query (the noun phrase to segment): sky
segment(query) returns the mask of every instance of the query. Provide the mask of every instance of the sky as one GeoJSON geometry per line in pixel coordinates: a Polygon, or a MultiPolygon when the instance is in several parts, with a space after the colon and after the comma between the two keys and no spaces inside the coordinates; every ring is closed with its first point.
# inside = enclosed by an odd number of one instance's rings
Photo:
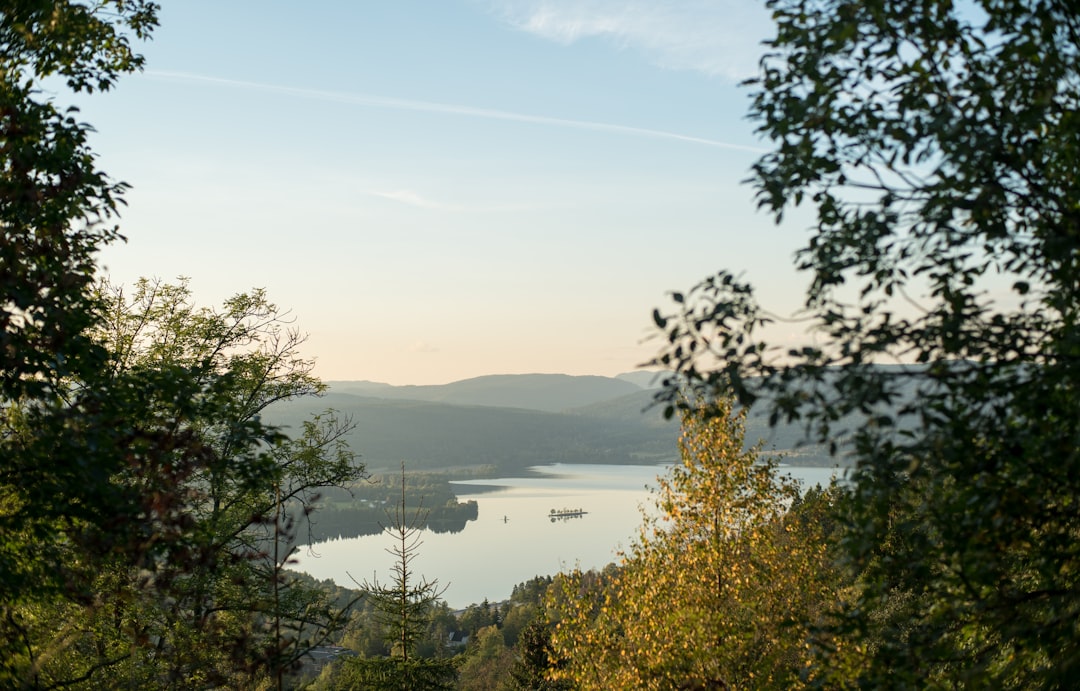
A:
{"type": "Polygon", "coordinates": [[[80,100],[81,117],[97,129],[91,141],[103,170],[132,185],[120,223],[128,242],[106,248],[100,258],[112,283],[129,284],[141,277],[188,278],[199,304],[213,305],[238,292],[262,287],[309,337],[302,348],[324,380],[370,380],[398,384],[439,384],[487,374],[554,372],[611,376],[633,370],[660,350],[651,311],[720,268],[739,272],[757,286],[763,304],[783,314],[800,305],[806,281],[790,267],[809,224],[794,217],[781,226],[756,208],[752,188],[742,182],[766,147],[746,116],[751,92],[738,83],[753,74],[771,28],[766,10],[748,0],[395,0],[391,1],[165,0],[153,41],[142,45],[146,70],[123,78],[114,91],[80,100]]]}

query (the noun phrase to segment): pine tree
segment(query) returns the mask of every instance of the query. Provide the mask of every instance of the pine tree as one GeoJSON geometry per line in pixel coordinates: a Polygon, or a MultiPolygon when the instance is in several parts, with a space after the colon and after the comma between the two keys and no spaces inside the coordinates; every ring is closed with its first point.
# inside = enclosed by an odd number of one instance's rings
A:
{"type": "Polygon", "coordinates": [[[401,499],[393,510],[387,512],[388,523],[383,526],[385,534],[393,540],[393,546],[387,550],[396,558],[391,569],[392,581],[382,584],[377,578],[360,584],[375,613],[375,620],[385,631],[392,654],[387,658],[353,658],[343,662],[344,668],[339,683],[345,689],[384,689],[388,691],[410,691],[432,689],[453,689],[457,674],[451,661],[443,659],[430,659],[419,657],[415,653],[418,644],[427,631],[433,611],[445,590],[438,582],[416,574],[412,566],[422,542],[422,533],[427,517],[421,503],[410,512],[406,505],[406,478],[404,462],[401,468],[401,499]]]}

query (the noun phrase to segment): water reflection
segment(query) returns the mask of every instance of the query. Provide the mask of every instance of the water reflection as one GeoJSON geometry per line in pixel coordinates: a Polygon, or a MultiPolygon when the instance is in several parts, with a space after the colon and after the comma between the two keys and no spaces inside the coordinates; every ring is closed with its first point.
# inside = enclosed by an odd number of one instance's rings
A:
{"type": "MultiPolygon", "coordinates": [[[[445,598],[452,607],[463,607],[486,599],[497,601],[509,597],[513,586],[537,575],[549,575],[571,567],[600,568],[618,558],[618,553],[634,540],[642,521],[642,511],[651,508],[650,491],[667,466],[554,465],[535,468],[536,474],[527,478],[508,478],[457,483],[460,502],[477,501],[477,519],[468,522],[465,531],[455,534],[423,531],[414,571],[447,587],[445,598]],[[554,513],[566,506],[581,512],[570,520],[556,520],[554,513]]],[[[301,548],[295,568],[347,586],[375,575],[384,579],[392,564],[385,536],[367,536],[319,543],[313,549],[301,548]]],[[[834,471],[822,468],[784,468],[804,482],[827,484],[834,471]]]]}

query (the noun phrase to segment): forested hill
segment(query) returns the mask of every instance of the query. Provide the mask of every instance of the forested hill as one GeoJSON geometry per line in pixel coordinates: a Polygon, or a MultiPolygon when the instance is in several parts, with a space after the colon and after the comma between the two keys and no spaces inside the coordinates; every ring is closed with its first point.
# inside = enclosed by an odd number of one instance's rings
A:
{"type": "Polygon", "coordinates": [[[393,469],[405,460],[410,470],[461,470],[481,467],[495,473],[516,472],[533,465],[552,463],[626,463],[659,462],[675,458],[676,425],[653,425],[618,419],[607,420],[574,413],[554,413],[518,408],[460,405],[331,393],[326,397],[278,404],[266,414],[269,422],[295,427],[312,412],[330,408],[350,417],[356,425],[349,436],[350,447],[359,452],[370,470],[393,469]]]}
{"type": "Polygon", "coordinates": [[[328,381],[332,392],[355,394],[395,400],[411,400],[454,404],[517,408],[554,412],[558,412],[609,400],[642,391],[642,387],[626,379],[597,376],[573,376],[561,374],[527,374],[523,375],[491,375],[472,378],[443,385],[411,386],[397,386],[365,381],[328,381]]]}
{"type": "MultiPolygon", "coordinates": [[[[324,397],[276,404],[265,416],[269,422],[296,429],[308,415],[330,408],[350,417],[355,425],[348,442],[372,471],[395,470],[403,460],[411,470],[450,470],[459,473],[505,474],[522,472],[530,466],[552,463],[657,463],[676,459],[678,423],[663,419],[659,409],[650,405],[654,394],[628,378],[572,377],[565,375],[503,375],[472,379],[445,385],[397,387],[369,382],[330,382],[330,392],[324,397]]],[[[795,427],[770,430],[757,415],[748,424],[747,440],[765,439],[767,449],[792,453],[792,461],[803,465],[831,465],[833,461],[819,449],[798,447],[799,432],[795,427]]],[[[651,374],[637,380],[647,384],[651,374]]]]}

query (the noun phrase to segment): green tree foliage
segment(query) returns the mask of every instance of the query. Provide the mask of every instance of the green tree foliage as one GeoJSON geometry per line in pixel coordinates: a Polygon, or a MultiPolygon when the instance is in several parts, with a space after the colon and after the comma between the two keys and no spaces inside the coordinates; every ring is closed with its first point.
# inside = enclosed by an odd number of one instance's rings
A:
{"type": "Polygon", "coordinates": [[[6,400],[27,396],[47,398],[66,374],[92,368],[99,353],[87,342],[84,329],[93,319],[93,306],[89,298],[95,271],[94,252],[119,236],[113,220],[125,186],[110,180],[94,166],[93,156],[85,144],[89,126],[75,121],[73,110],[61,111],[34,83],[44,77],[58,78],[74,91],[108,90],[121,74],[142,68],[142,57],[130,50],[128,34],[145,39],[156,24],[157,4],[143,0],[111,0],[90,4],[66,1],[12,0],[0,12],[0,208],[0,220],[5,240],[0,249],[2,300],[0,304],[0,392],[6,400]]]}
{"type": "Polygon", "coordinates": [[[511,598],[500,607],[499,624],[507,646],[516,647],[521,635],[538,617],[546,621],[543,608],[547,592],[553,581],[552,576],[536,576],[513,587],[511,598]]]}
{"type": "Polygon", "coordinates": [[[500,622],[500,613],[498,607],[485,598],[482,602],[471,605],[459,616],[459,627],[471,636],[475,636],[480,629],[491,626],[498,626],[500,622]]]}
{"type": "Polygon", "coordinates": [[[784,352],[765,345],[760,330],[771,318],[754,300],[752,289],[726,271],[675,297],[675,309],[654,315],[670,343],[657,358],[677,371],[679,380],[712,389],[733,387],[745,404],[763,396],[774,420],[802,418],[818,439],[835,440],[836,420],[855,416],[851,449],[857,464],[846,545],[864,587],[835,632],[847,639],[846,653],[832,655],[840,680],[850,677],[867,687],[1069,688],[1080,675],[1080,544],[1078,422],[1080,418],[1080,279],[1080,14],[1072,3],[1044,0],[1026,2],[921,0],[770,0],[777,30],[754,87],[752,115],[774,147],[753,168],[759,203],[779,219],[787,209],[808,202],[818,214],[809,243],[797,254],[797,266],[810,274],[805,310],[814,344],[784,352]],[[915,363],[886,369],[873,362],[915,363]]]}
{"type": "Polygon", "coordinates": [[[342,439],[349,426],[329,413],[308,421],[293,438],[261,425],[258,414],[274,401],[320,392],[321,384],[310,375],[311,363],[296,353],[302,338],[260,291],[231,298],[220,311],[195,306],[185,283],[172,285],[140,280],[131,295],[105,284],[97,295],[105,316],[92,334],[110,357],[97,380],[123,392],[133,382],[156,384],[133,402],[121,423],[128,432],[127,449],[161,459],[151,477],[143,465],[110,479],[120,487],[135,489],[149,512],[138,537],[144,558],[135,565],[110,553],[73,552],[94,568],[85,574],[86,601],[45,599],[12,607],[8,623],[20,641],[9,662],[15,672],[42,689],[84,681],[93,686],[104,676],[140,687],[195,688],[224,684],[240,688],[280,679],[293,663],[341,622],[327,595],[285,574],[299,518],[309,513],[320,487],[345,485],[364,474],[342,439]]]}
{"type": "Polygon", "coordinates": [[[502,688],[508,680],[509,669],[513,662],[514,654],[505,644],[502,632],[493,624],[480,629],[470,644],[470,649],[465,660],[460,667],[458,684],[456,688],[462,691],[486,691],[502,688]]]}
{"type": "MultiPolygon", "coordinates": [[[[55,626],[69,608],[96,607],[95,578],[109,578],[113,562],[138,567],[166,559],[178,560],[183,549],[184,517],[177,511],[170,492],[180,477],[205,459],[190,434],[166,425],[138,426],[148,399],[171,397],[186,416],[209,404],[193,395],[190,378],[126,377],[110,389],[102,379],[110,355],[91,332],[101,315],[93,290],[96,250],[119,237],[115,220],[125,187],[98,170],[86,142],[90,128],[39,89],[37,82],[45,77],[76,92],[110,89],[121,74],[141,68],[142,58],[130,49],[129,38],[146,38],[156,23],[157,4],[140,0],[107,0],[95,3],[25,0],[5,3],[0,15],[0,272],[0,566],[0,682],[41,687],[45,682],[37,672],[74,644],[79,628],[70,626],[52,647],[39,650],[36,635],[42,626],[55,626]],[[40,617],[26,617],[26,605],[49,605],[40,617]]],[[[108,661],[94,656],[67,678],[84,680],[108,661]]]]}
{"type": "Polygon", "coordinates": [[[639,539],[618,568],[597,576],[575,572],[564,575],[550,599],[557,625],[552,636],[553,659],[565,662],[550,674],[585,689],[625,688],[648,689],[697,688],[793,688],[810,672],[809,623],[821,620],[824,604],[837,598],[827,545],[818,522],[801,520],[789,507],[799,495],[793,481],[777,472],[776,460],[759,457],[757,450],[744,450],[742,414],[733,413],[730,401],[724,400],[684,415],[680,442],[681,460],[660,483],[657,499],[658,516],[647,517],[639,539]]]}
{"type": "Polygon", "coordinates": [[[326,625],[314,598],[282,579],[292,516],[304,513],[309,491],[319,484],[355,477],[358,470],[341,441],[344,428],[329,417],[309,422],[293,440],[260,422],[259,411],[269,402],[318,390],[295,351],[298,340],[275,322],[281,315],[259,293],[234,298],[220,314],[190,309],[185,286],[140,285],[130,305],[117,293],[95,290],[95,253],[120,236],[115,220],[126,187],[98,170],[86,142],[90,128],[39,89],[40,79],[76,92],[111,89],[121,74],[142,68],[143,59],[131,49],[130,40],[147,38],[157,22],[158,4],[144,0],[11,0],[0,9],[0,255],[0,629],[0,685],[43,688],[120,683],[143,688],[191,688],[280,672],[304,645],[304,627],[326,625]]]}
{"type": "Polygon", "coordinates": [[[554,652],[551,646],[551,626],[544,618],[536,617],[522,630],[515,647],[515,657],[509,671],[509,678],[506,683],[507,688],[516,691],[568,691],[574,687],[568,679],[552,680],[552,670],[559,666],[552,662],[554,652]]]}
{"type": "Polygon", "coordinates": [[[156,24],[157,4],[140,0],[109,0],[93,3],[32,0],[5,2],[0,17],[0,249],[0,607],[24,595],[54,590],[85,600],[79,562],[70,558],[71,548],[92,543],[102,550],[137,550],[130,532],[142,524],[141,497],[111,482],[116,473],[136,462],[151,465],[155,459],[124,457],[127,428],[116,424],[150,384],[131,383],[132,396],[112,398],[93,382],[108,355],[87,333],[99,315],[93,298],[94,252],[119,236],[114,221],[125,187],[98,170],[86,143],[89,126],[77,121],[73,109],[63,110],[36,85],[47,76],[77,92],[110,89],[120,75],[141,68],[142,58],[130,49],[129,37],[146,38],[156,24]],[[25,539],[39,546],[27,550],[25,539]]]}

